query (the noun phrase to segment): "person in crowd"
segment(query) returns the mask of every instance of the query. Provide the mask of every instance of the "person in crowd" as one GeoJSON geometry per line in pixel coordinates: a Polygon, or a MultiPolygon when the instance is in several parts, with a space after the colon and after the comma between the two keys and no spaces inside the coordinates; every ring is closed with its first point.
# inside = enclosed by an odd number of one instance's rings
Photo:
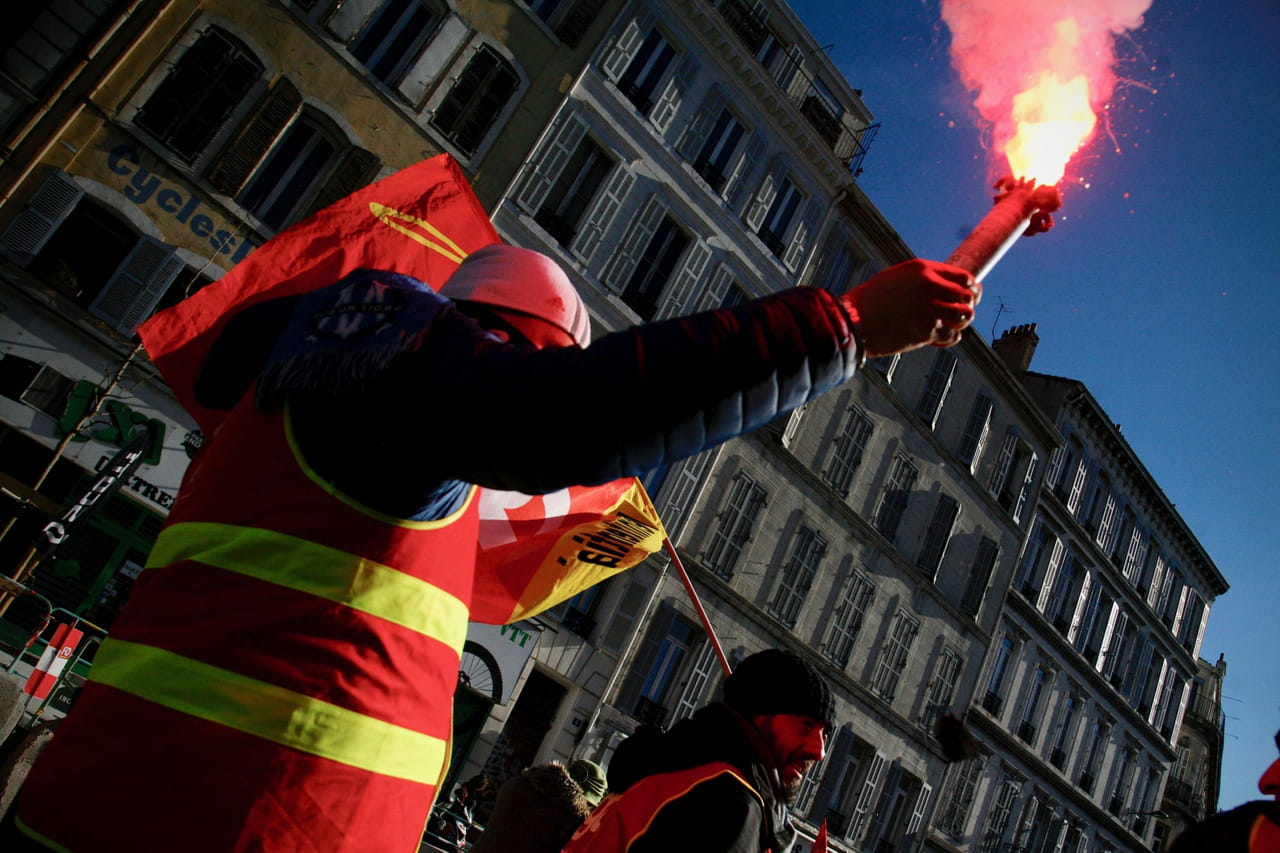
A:
{"type": "Polygon", "coordinates": [[[610,795],[564,846],[565,853],[656,853],[675,850],[696,850],[702,853],[763,853],[787,850],[797,837],[787,813],[811,764],[823,758],[834,724],[834,704],[829,687],[813,664],[794,652],[771,649],[746,657],[724,682],[723,701],[709,704],[664,733],[650,728],[619,745],[608,771],[610,795]]]}

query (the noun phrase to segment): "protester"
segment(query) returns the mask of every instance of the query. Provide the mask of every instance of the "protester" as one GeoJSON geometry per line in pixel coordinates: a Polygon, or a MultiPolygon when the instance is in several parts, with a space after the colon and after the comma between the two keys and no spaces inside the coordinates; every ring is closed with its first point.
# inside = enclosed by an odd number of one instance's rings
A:
{"type": "Polygon", "coordinates": [[[553,762],[533,767],[501,784],[490,820],[471,848],[471,853],[558,853],[594,806],[573,776],[573,768],[553,762]]]}
{"type": "MultiPolygon", "coordinates": [[[[584,304],[555,262],[534,252],[496,245],[471,253],[438,294],[411,277],[363,269],[319,290],[256,303],[223,325],[194,389],[200,407],[226,412],[187,471],[177,501],[123,612],[98,653],[81,701],[30,776],[18,806],[20,828],[52,849],[114,853],[183,849],[193,853],[245,850],[404,853],[415,850],[447,762],[452,700],[467,623],[477,545],[477,487],[542,493],[568,485],[602,483],[667,464],[760,426],[849,379],[863,358],[956,343],[972,319],[980,287],[961,269],[918,259],[889,268],[840,298],[818,288],[793,288],[737,307],[616,332],[591,345],[584,304]],[[92,794],[69,796],[67,784],[94,783],[92,794]]],[[[802,755],[822,752],[812,736],[802,755]]],[[[772,805],[774,792],[752,780],[772,805]]],[[[762,833],[783,830],[759,819],[762,833]]],[[[791,727],[785,713],[768,718],[791,727]]]]}
{"type": "Polygon", "coordinates": [[[793,651],[766,650],[744,659],[724,682],[724,702],[709,704],[665,733],[650,731],[622,743],[609,766],[610,796],[565,846],[564,853],[664,853],[675,850],[696,850],[702,853],[759,853],[788,850],[797,835],[786,814],[810,765],[822,758],[833,727],[834,707],[830,689],[816,669],[793,651]]]}
{"type": "MultiPolygon", "coordinates": [[[[1216,853],[1280,853],[1280,759],[1276,759],[1263,773],[1258,784],[1259,791],[1275,799],[1251,801],[1233,809],[1215,814],[1203,821],[1189,827],[1176,838],[1169,849],[1169,853],[1200,853],[1207,850],[1216,853]]],[[[1280,730],[1275,735],[1276,749],[1280,752],[1280,730]]]]}
{"type": "Polygon", "coordinates": [[[570,776],[582,791],[584,797],[592,808],[597,807],[607,792],[607,780],[605,772],[597,763],[584,759],[576,759],[568,765],[568,771],[570,776]]]}

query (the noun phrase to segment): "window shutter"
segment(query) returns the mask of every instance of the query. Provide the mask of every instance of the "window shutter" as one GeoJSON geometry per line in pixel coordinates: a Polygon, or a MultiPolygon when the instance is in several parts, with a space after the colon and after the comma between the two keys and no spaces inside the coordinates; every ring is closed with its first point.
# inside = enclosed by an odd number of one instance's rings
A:
{"type": "Polygon", "coordinates": [[[381,5],[384,0],[346,0],[338,4],[326,22],[326,28],[340,41],[344,43],[349,42],[360,30],[376,9],[381,5]]]}
{"type": "Polygon", "coordinates": [[[723,303],[729,288],[734,280],[734,275],[726,264],[720,263],[711,278],[707,288],[694,305],[693,310],[699,312],[715,309],[723,303]]]}
{"type": "Polygon", "coordinates": [[[123,262],[108,281],[89,308],[90,313],[106,322],[121,333],[132,334],[136,326],[145,319],[184,266],[173,250],[162,242],[145,235],[139,239],[123,262]]]}
{"type": "Polygon", "coordinates": [[[758,133],[753,132],[748,139],[742,153],[735,164],[726,183],[724,196],[730,208],[736,209],[740,203],[755,169],[756,164],[764,152],[765,145],[764,138],[758,133]]]}
{"type": "MultiPolygon", "coordinates": [[[[841,781],[842,772],[853,743],[853,734],[848,728],[842,728],[835,734],[834,743],[823,763],[823,769],[827,770],[822,775],[816,787],[816,794],[808,809],[811,820],[821,821],[826,815],[826,809],[831,806],[839,808],[839,804],[832,804],[831,799],[836,793],[836,787],[841,781]]],[[[798,799],[797,806],[803,806],[802,800],[798,799]]]]}
{"type": "Polygon", "coordinates": [[[675,72],[667,82],[663,92],[650,114],[650,120],[660,134],[665,132],[678,111],[697,74],[699,68],[697,60],[690,54],[685,54],[678,65],[675,72]]]}
{"type": "Polygon", "coordinates": [[[723,87],[719,84],[715,84],[710,89],[694,117],[688,124],[680,136],[677,145],[677,150],[686,161],[694,161],[706,140],[708,135],[723,111],[728,99],[723,87]]]}
{"type": "Polygon", "coordinates": [[[857,838],[865,826],[871,810],[880,781],[887,763],[887,756],[877,750],[872,758],[850,822],[846,838],[853,840],[857,838]]]}
{"type": "Polygon", "coordinates": [[[357,147],[352,147],[342,154],[331,175],[308,207],[304,218],[336,202],[369,184],[381,168],[382,162],[378,156],[367,150],[357,147]]]}
{"type": "Polygon", "coordinates": [[[756,232],[760,229],[766,215],[776,196],[786,171],[786,162],[779,156],[775,156],[769,169],[746,212],[744,220],[749,230],[756,232]]]}
{"type": "Polygon", "coordinates": [[[719,664],[714,646],[709,638],[704,638],[697,652],[686,684],[673,710],[670,722],[672,724],[691,715],[702,705],[707,686],[715,669],[719,664]]]}
{"type": "Polygon", "coordinates": [[[209,170],[206,176],[217,189],[232,196],[239,191],[288,125],[301,109],[302,99],[298,89],[285,77],[281,77],[263,97],[251,115],[209,170]]]}
{"type": "Polygon", "coordinates": [[[610,176],[605,187],[594,203],[585,224],[574,237],[570,249],[585,264],[589,264],[603,237],[615,217],[623,199],[634,185],[635,175],[625,168],[622,164],[618,164],[610,176]]]}
{"type": "Polygon", "coordinates": [[[396,88],[412,104],[420,106],[425,99],[430,88],[438,79],[472,31],[468,23],[458,15],[450,13],[434,31],[426,47],[404,73],[396,88]]]}
{"type": "Polygon", "coordinates": [[[516,204],[532,215],[537,213],[547,195],[587,132],[587,125],[576,113],[566,112],[559,117],[540,155],[531,161],[525,168],[525,173],[515,196],[516,204]]]}
{"type": "Polygon", "coordinates": [[[687,520],[687,512],[699,487],[716,456],[717,450],[709,449],[680,463],[680,467],[669,492],[661,499],[661,514],[669,537],[674,543],[687,520]]]}
{"type": "Polygon", "coordinates": [[[799,221],[792,236],[790,244],[783,256],[783,264],[789,271],[796,272],[801,268],[821,211],[816,201],[810,200],[807,204],[803,216],[799,221]]]}
{"type": "Polygon", "coordinates": [[[933,788],[927,783],[923,783],[917,796],[906,834],[913,835],[920,829],[926,809],[927,809],[933,788]]]}
{"type": "Polygon", "coordinates": [[[641,16],[629,21],[601,63],[601,69],[607,78],[615,82],[621,78],[644,39],[652,28],[655,18],[651,13],[646,13],[641,16]]]}
{"type": "Polygon", "coordinates": [[[656,314],[657,319],[680,315],[690,301],[698,283],[703,279],[711,251],[704,241],[698,240],[690,248],[675,282],[666,295],[656,314]]]}
{"type": "Polygon", "coordinates": [[[668,207],[655,193],[649,199],[630,224],[626,235],[610,260],[601,277],[605,286],[619,291],[623,288],[633,272],[662,219],[666,215],[668,207]]]}
{"type": "Polygon", "coordinates": [[[71,176],[60,170],[54,170],[48,177],[25,207],[13,220],[0,238],[0,248],[20,265],[25,267],[44,246],[49,238],[74,208],[83,195],[83,191],[71,176]]]}

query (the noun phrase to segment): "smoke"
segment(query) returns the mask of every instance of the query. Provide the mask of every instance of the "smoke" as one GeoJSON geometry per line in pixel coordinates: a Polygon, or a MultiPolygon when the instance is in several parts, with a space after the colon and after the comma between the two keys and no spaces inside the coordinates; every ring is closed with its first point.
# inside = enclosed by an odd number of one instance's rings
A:
{"type": "Polygon", "coordinates": [[[941,15],[951,34],[950,58],[964,86],[974,95],[974,106],[989,129],[994,150],[1002,154],[1015,134],[1014,98],[1048,75],[1064,82],[1081,78],[1088,83],[1087,101],[1096,115],[1110,99],[1117,83],[1115,44],[1117,37],[1140,27],[1152,0],[986,0],[941,0],[941,15]]]}

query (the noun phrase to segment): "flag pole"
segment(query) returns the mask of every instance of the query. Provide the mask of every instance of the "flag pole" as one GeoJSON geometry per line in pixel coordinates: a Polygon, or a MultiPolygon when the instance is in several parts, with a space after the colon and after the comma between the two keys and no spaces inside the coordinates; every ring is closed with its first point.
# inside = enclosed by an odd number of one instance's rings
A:
{"type": "Polygon", "coordinates": [[[676,567],[687,592],[702,622],[708,638],[712,645],[726,677],[731,674],[731,667],[706,612],[678,553],[669,537],[664,537],[664,547],[676,567]]]}

